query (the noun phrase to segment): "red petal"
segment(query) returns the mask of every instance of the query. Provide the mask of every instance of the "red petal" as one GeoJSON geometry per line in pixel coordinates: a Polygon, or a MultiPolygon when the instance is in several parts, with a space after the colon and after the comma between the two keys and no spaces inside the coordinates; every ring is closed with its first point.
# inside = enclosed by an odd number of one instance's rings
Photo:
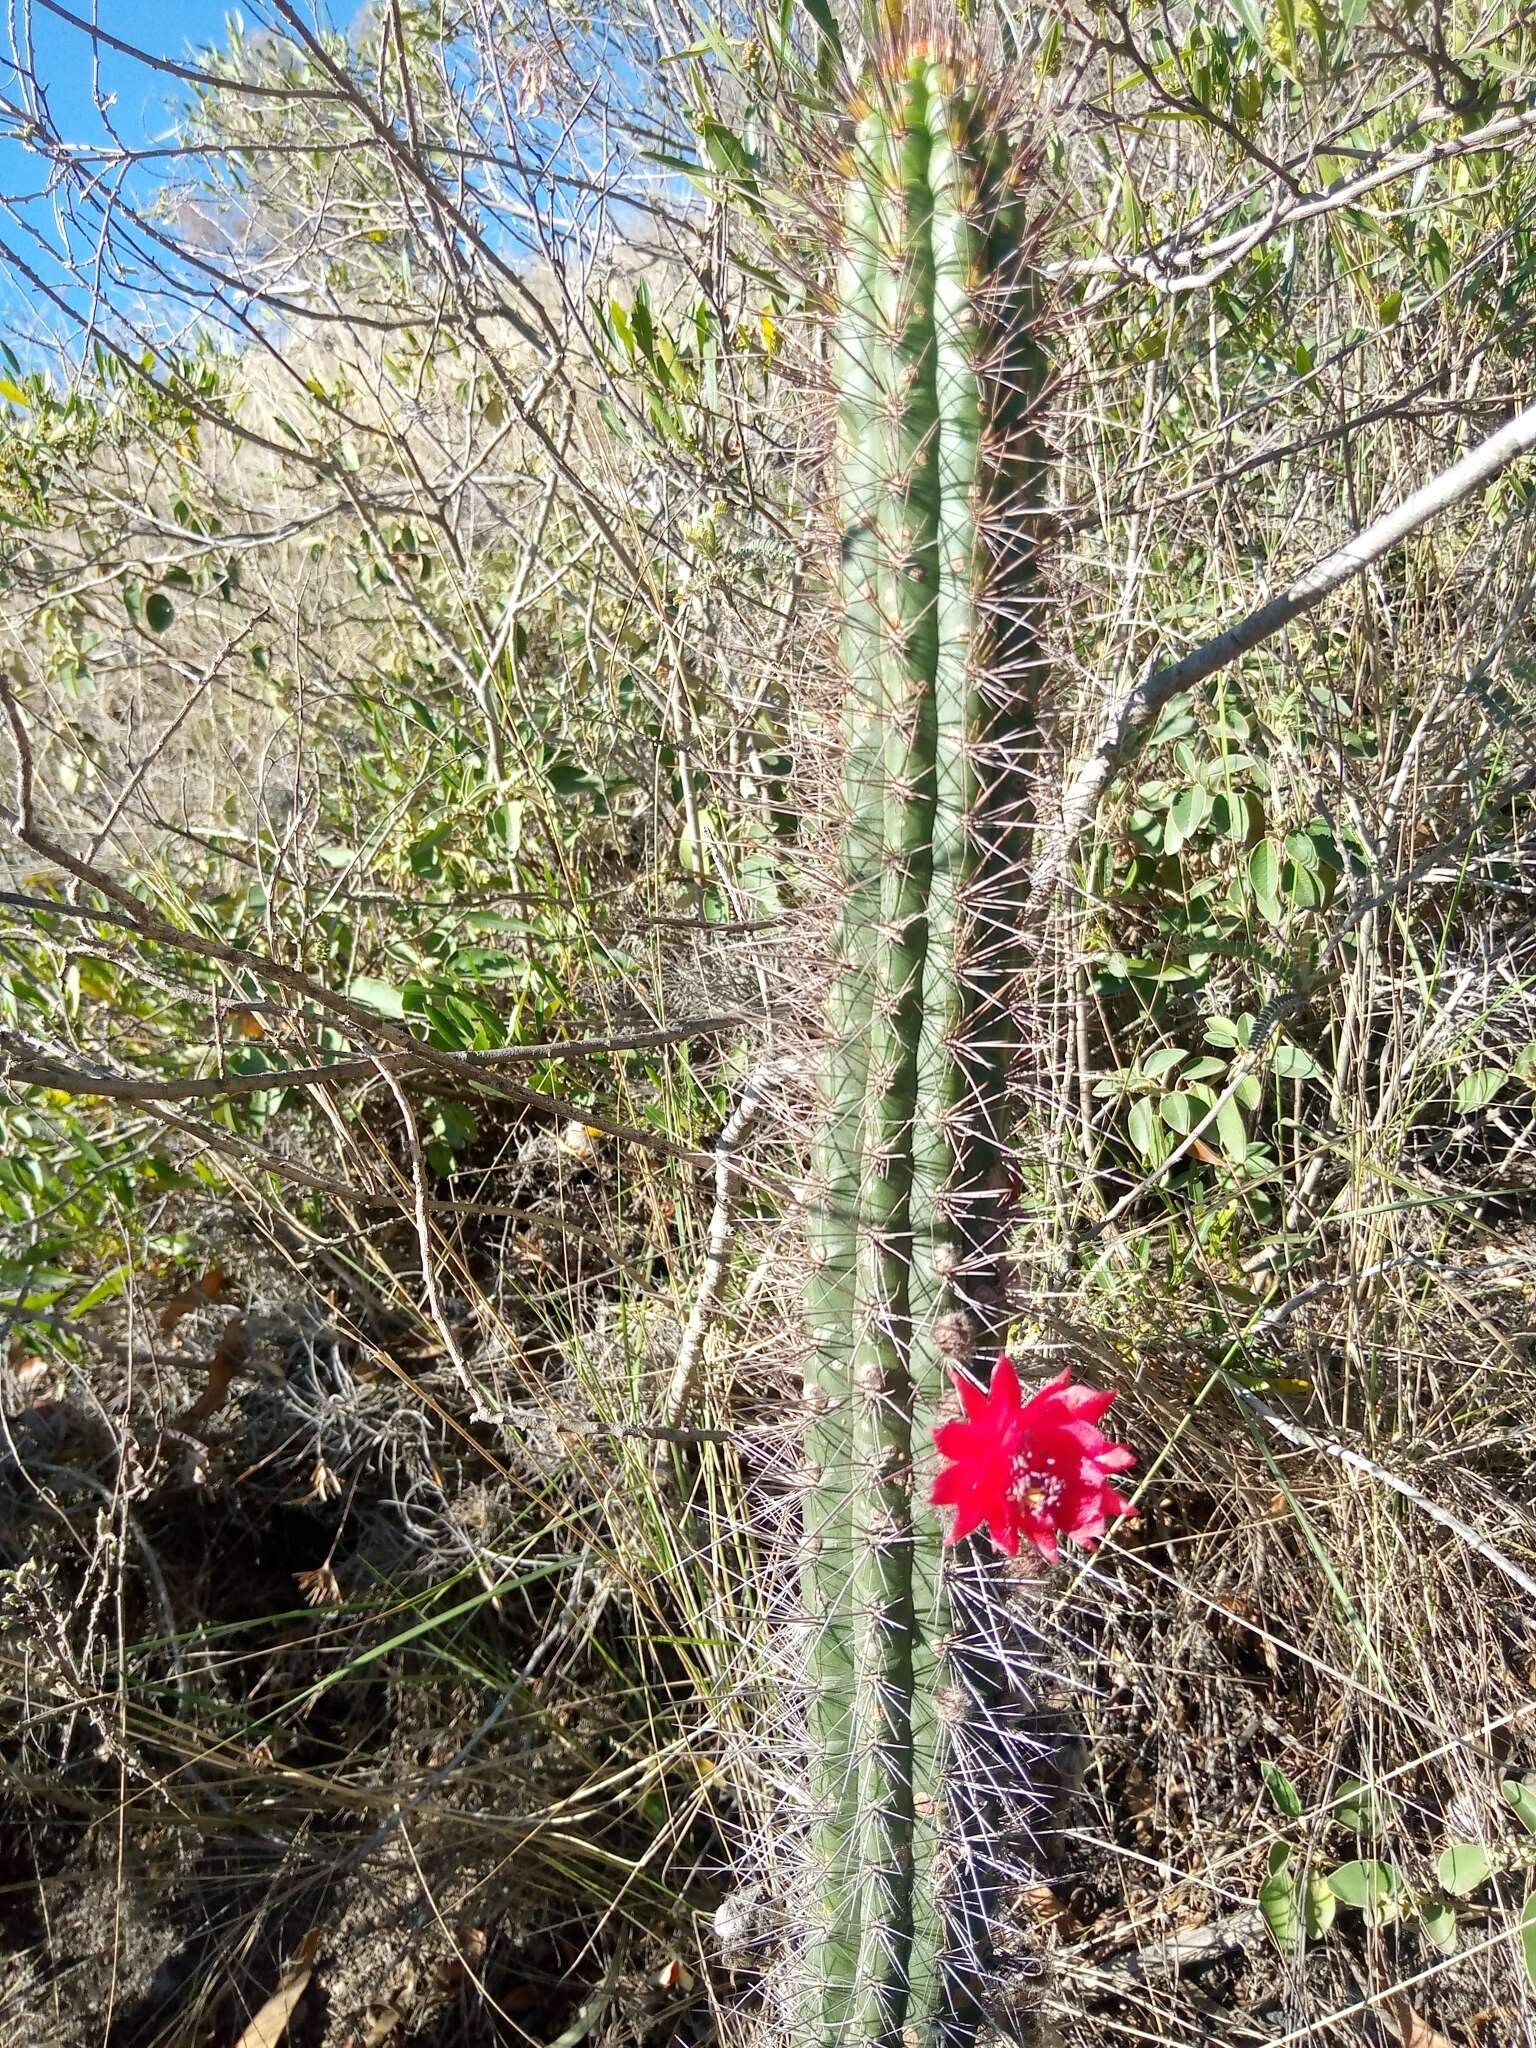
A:
{"type": "Polygon", "coordinates": [[[1088,1543],[1102,1535],[1106,1527],[1105,1505],[1101,1499],[1083,1504],[1075,1521],[1065,1531],[1080,1542],[1088,1543]]]}
{"type": "Polygon", "coordinates": [[[990,1392],[990,1404],[994,1411],[1001,1410],[1004,1415],[1020,1413],[1022,1407],[1019,1383],[1016,1370],[1010,1358],[1005,1354],[999,1358],[991,1376],[990,1392]]]}
{"type": "Polygon", "coordinates": [[[954,1420],[940,1426],[933,1431],[934,1441],[941,1454],[950,1459],[965,1460],[985,1444],[984,1434],[979,1424],[954,1420]]]}
{"type": "Polygon", "coordinates": [[[955,1386],[959,1392],[968,1418],[973,1423],[980,1423],[986,1420],[988,1412],[988,1397],[986,1392],[955,1371],[952,1375],[955,1386]]]}
{"type": "Polygon", "coordinates": [[[1036,1398],[1049,1401],[1056,1417],[1080,1423],[1093,1423],[1105,1414],[1116,1398],[1114,1391],[1102,1391],[1083,1386],[1068,1385],[1065,1373],[1036,1398]]]}
{"type": "Polygon", "coordinates": [[[1080,1419],[1053,1420],[1052,1427],[1054,1433],[1069,1439],[1081,1453],[1089,1457],[1094,1457],[1107,1446],[1108,1439],[1090,1422],[1080,1419]]]}
{"type": "Polygon", "coordinates": [[[1137,1455],[1130,1447],[1116,1444],[1108,1444],[1094,1455],[1094,1461],[1102,1472],[1114,1472],[1127,1469],[1135,1463],[1137,1455]]]}
{"type": "Polygon", "coordinates": [[[935,1505],[955,1505],[967,1494],[974,1491],[974,1482],[960,1465],[950,1465],[941,1469],[934,1479],[930,1496],[931,1503],[935,1505]]]}
{"type": "Polygon", "coordinates": [[[957,1544],[976,1529],[984,1519],[975,1495],[967,1495],[958,1500],[955,1518],[946,1540],[950,1544],[957,1544]]]}

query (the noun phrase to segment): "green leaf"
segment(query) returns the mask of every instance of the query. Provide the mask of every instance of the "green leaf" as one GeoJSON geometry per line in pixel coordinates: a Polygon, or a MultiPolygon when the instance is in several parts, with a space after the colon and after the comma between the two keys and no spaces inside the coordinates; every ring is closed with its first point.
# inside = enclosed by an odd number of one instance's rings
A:
{"type": "Polygon", "coordinates": [[[1464,1075],[1458,1083],[1455,1094],[1455,1105],[1458,1110],[1475,1112],[1484,1108],[1493,1101],[1510,1079],[1509,1072],[1500,1068],[1483,1068],[1464,1075]]]}
{"type": "Polygon", "coordinates": [[[1262,900],[1277,899],[1281,880],[1282,866],[1280,851],[1272,840],[1266,839],[1252,849],[1247,866],[1248,878],[1254,894],[1262,900]]]}
{"type": "Polygon", "coordinates": [[[368,976],[353,977],[347,988],[348,997],[354,1002],[371,1009],[386,1017],[401,1021],[406,1015],[403,993],[390,985],[368,976]]]}
{"type": "Polygon", "coordinates": [[[736,183],[747,193],[755,194],[757,188],[754,164],[750,153],[739,137],[721,122],[707,118],[701,125],[701,136],[707,156],[717,172],[736,183]]]}
{"type": "Polygon", "coordinates": [[[1323,889],[1314,872],[1288,859],[1284,863],[1282,875],[1285,895],[1295,908],[1302,910],[1316,909],[1323,904],[1323,889]]]}
{"type": "Polygon", "coordinates": [[[1327,1876],[1330,1889],[1341,1903],[1363,1912],[1375,1922],[1393,1917],[1393,1903],[1401,1889],[1401,1880],[1395,1869],[1379,1860],[1358,1860],[1339,1866],[1327,1876]]]}
{"type": "Polygon", "coordinates": [[[1187,1082],[1206,1081],[1226,1073],[1228,1063],[1214,1056],[1204,1056],[1197,1059],[1186,1069],[1183,1077],[1187,1082]]]}
{"type": "Polygon", "coordinates": [[[15,404],[30,409],[31,401],[21,387],[13,380],[7,377],[0,377],[0,395],[15,404]]]}
{"type": "Polygon", "coordinates": [[[172,602],[161,590],[149,595],[144,605],[145,623],[154,634],[163,634],[174,622],[175,612],[172,602]]]}
{"type": "Polygon", "coordinates": [[[1143,1096],[1133,1104],[1128,1117],[1128,1130],[1131,1141],[1143,1158],[1153,1165],[1160,1163],[1168,1149],[1158,1114],[1151,1101],[1143,1096]]]}
{"type": "Polygon", "coordinates": [[[1513,1071],[1517,1079],[1524,1085],[1529,1086],[1536,1085],[1536,1041],[1523,1046],[1514,1058],[1513,1071]]]}
{"type": "Polygon", "coordinates": [[[1502,1782],[1500,1786],[1501,1795],[1527,1833],[1536,1836],[1536,1793],[1530,1786],[1519,1780],[1510,1779],[1502,1782]]]}
{"type": "Polygon", "coordinates": [[[1272,1872],[1262,1881],[1259,1892],[1259,1904],[1265,1922],[1277,1945],[1283,1953],[1291,1953],[1299,1946],[1302,1924],[1294,1882],[1286,1872],[1272,1872]]]}
{"type": "Polygon", "coordinates": [[[1282,1080],[1303,1081],[1314,1077],[1319,1071],[1318,1065],[1312,1054],[1303,1048],[1287,1042],[1282,1042],[1275,1049],[1271,1062],[1272,1072],[1282,1080]]]}
{"type": "Polygon", "coordinates": [[[1211,793],[1203,786],[1198,784],[1180,791],[1170,807],[1164,837],[1164,850],[1170,854],[1178,852],[1204,825],[1211,812],[1211,793]]]}
{"type": "Polygon", "coordinates": [[[1204,1111],[1204,1107],[1195,1095],[1186,1091],[1177,1091],[1163,1098],[1158,1107],[1162,1120],[1169,1130],[1181,1137],[1187,1135],[1204,1111]]]}
{"type": "Polygon", "coordinates": [[[1490,1852],[1481,1844],[1457,1843],[1449,1846],[1440,1854],[1437,1867],[1438,1882],[1442,1890],[1456,1897],[1467,1897],[1487,1880],[1493,1868],[1490,1852]]]}
{"type": "Polygon", "coordinates": [[[1293,832],[1285,835],[1284,850],[1289,859],[1298,866],[1312,873],[1319,865],[1319,854],[1315,843],[1308,833],[1302,832],[1293,832]]]}
{"type": "Polygon", "coordinates": [[[1223,1152],[1233,1164],[1241,1165],[1248,1153],[1248,1136],[1241,1107],[1234,1098],[1229,1098],[1222,1103],[1215,1120],[1215,1132],[1223,1152]]]}
{"type": "Polygon", "coordinates": [[[1392,1802],[1385,1794],[1377,1793],[1361,1780],[1351,1778],[1341,1781],[1333,1797],[1332,1810],[1335,1818],[1343,1825],[1362,1835],[1372,1836],[1381,1832],[1391,1819],[1393,1811],[1392,1802]]]}
{"type": "Polygon", "coordinates": [[[1521,1914],[1521,1932],[1522,1954],[1528,1981],[1536,1988],[1536,1891],[1525,1899],[1521,1914]]]}
{"type": "Polygon", "coordinates": [[[1306,1931],[1310,1939],[1319,1939],[1327,1935],[1335,1920],[1337,1911],[1337,1901],[1328,1880],[1321,1872],[1309,1871],[1307,1875],[1304,1914],[1306,1931]]]}
{"type": "Polygon", "coordinates": [[[810,17],[829,51],[839,59],[843,53],[841,38],[833,14],[826,0],[800,0],[804,10],[810,17]]]}
{"type": "Polygon", "coordinates": [[[1140,1071],[1145,1078],[1157,1081],[1164,1080],[1188,1055],[1183,1047],[1172,1046],[1159,1049],[1150,1054],[1140,1064],[1140,1071]]]}
{"type": "Polygon", "coordinates": [[[1278,1811],[1287,1818],[1298,1821],[1304,1810],[1300,1795],[1292,1782],[1279,1766],[1268,1760],[1261,1760],[1259,1768],[1265,1785],[1278,1811]]]}
{"type": "Polygon", "coordinates": [[[1169,701],[1146,745],[1148,754],[1198,730],[1198,723],[1189,706],[1189,692],[1181,692],[1169,701]]]}
{"type": "Polygon", "coordinates": [[[80,1315],[109,1299],[115,1298],[123,1293],[132,1275],[130,1267],[120,1265],[112,1269],[91,1287],[85,1295],[71,1305],[71,1314],[80,1315]]]}
{"type": "Polygon", "coordinates": [[[1425,1936],[1436,1949],[1447,1955],[1454,1953],[1457,1941],[1457,1915],[1455,1909],[1446,1899],[1426,1901],[1420,1908],[1419,1918],[1425,1936]]]}

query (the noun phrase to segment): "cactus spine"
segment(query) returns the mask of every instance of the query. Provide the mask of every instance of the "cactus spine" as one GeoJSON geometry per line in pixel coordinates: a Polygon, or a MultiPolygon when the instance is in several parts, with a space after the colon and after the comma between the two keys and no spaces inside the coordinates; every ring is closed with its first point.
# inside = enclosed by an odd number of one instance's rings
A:
{"type": "Polygon", "coordinates": [[[838,390],[846,770],[845,900],[829,1014],[814,1180],[805,1591],[813,1625],[810,1724],[819,1896],[802,2039],[825,2048],[961,2041],[974,2024],[986,1906],[953,1805],[945,1697],[962,1691],[937,1516],[925,1505],[947,1362],[1000,1337],[998,1263],[1004,1247],[1010,982],[1015,970],[1038,672],[1034,595],[1039,459],[1030,422],[1043,380],[1013,161],[959,63],[917,50],[878,69],[847,165],[835,359],[838,390]]]}

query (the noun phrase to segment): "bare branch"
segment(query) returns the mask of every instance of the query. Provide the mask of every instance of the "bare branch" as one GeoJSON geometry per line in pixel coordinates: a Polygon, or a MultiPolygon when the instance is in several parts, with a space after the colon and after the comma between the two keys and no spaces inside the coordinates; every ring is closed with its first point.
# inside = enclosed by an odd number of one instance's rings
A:
{"type": "Polygon", "coordinates": [[[1422,148],[1395,156],[1350,176],[1341,176],[1318,193],[1293,192],[1289,198],[1278,199],[1261,220],[1220,236],[1198,248],[1182,251],[1167,242],[1157,254],[1101,255],[1047,268],[1047,274],[1077,278],[1107,277],[1138,282],[1158,292],[1177,294],[1203,290],[1227,275],[1261,242],[1275,232],[1302,225],[1362,201],[1387,185],[1470,154],[1508,147],[1536,132],[1536,109],[1501,116],[1472,131],[1451,135],[1422,148]]]}
{"type": "MultiPolygon", "coordinates": [[[[128,1102],[182,1102],[231,1099],[265,1091],[333,1085],[385,1072],[398,1073],[429,1063],[403,1052],[384,1050],[362,1057],[314,1066],[179,1077],[119,1074],[108,1070],[75,1068],[30,1042],[19,1032],[0,1028],[0,1048],[7,1054],[0,1078],[14,1085],[39,1087],[67,1094],[128,1102]]],[[[467,1052],[452,1057],[463,1062],[468,1084],[499,1065],[536,1060],[613,1054],[680,1043],[748,1023],[742,1015],[729,1015],[615,1038],[556,1041],[467,1052]]]]}
{"type": "Polygon", "coordinates": [[[1115,773],[1135,757],[1167,703],[1276,635],[1432,519],[1456,505],[1536,445],[1536,405],[1518,412],[1507,424],[1324,559],[1284,591],[1172,663],[1150,671],[1112,710],[1088,759],[1067,794],[1057,835],[1037,866],[1034,886],[1038,901],[1049,899],[1062,879],[1073,849],[1092,823],[1100,801],[1115,773]]]}

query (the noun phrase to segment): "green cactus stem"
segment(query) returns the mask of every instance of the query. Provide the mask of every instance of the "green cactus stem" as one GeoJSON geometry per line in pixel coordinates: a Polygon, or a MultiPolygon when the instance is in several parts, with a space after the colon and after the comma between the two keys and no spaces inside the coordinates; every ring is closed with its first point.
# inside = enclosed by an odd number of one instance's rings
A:
{"type": "Polygon", "coordinates": [[[819,1196],[809,1215],[814,1266],[808,1304],[812,1352],[805,1390],[808,1413],[805,1601],[815,1638],[811,1741],[820,1811],[817,1844],[829,1909],[813,1961],[812,2025],[819,2026],[823,2007],[837,2028],[852,1990],[857,1957],[857,1781],[853,1767],[852,1510],[855,1471],[851,1382],[874,947],[879,922],[884,835],[880,652],[875,525],[867,512],[881,467],[876,437],[878,413],[875,283],[879,251],[878,197],[867,181],[856,179],[850,187],[838,296],[844,311],[836,359],[844,502],[841,652],[846,675],[844,796],[847,821],[842,844],[843,909],[840,959],[830,995],[819,1126],[811,1167],[819,1196]]]}
{"type": "Polygon", "coordinates": [[[1030,422],[1044,377],[1012,155],[958,64],[916,50],[872,82],[847,173],[837,332],[843,651],[847,675],[844,884],[816,1153],[806,1522],[812,1639],[810,1736],[819,1897],[805,2038],[826,2048],[959,2041],[974,2025],[985,1934],[977,1898],[947,1881],[968,1859],[948,1817],[948,1609],[938,1520],[926,1503],[947,1364],[1001,1335],[999,1263],[1005,1246],[1010,1022],[1036,725],[1035,571],[1040,461],[1030,422]]]}

